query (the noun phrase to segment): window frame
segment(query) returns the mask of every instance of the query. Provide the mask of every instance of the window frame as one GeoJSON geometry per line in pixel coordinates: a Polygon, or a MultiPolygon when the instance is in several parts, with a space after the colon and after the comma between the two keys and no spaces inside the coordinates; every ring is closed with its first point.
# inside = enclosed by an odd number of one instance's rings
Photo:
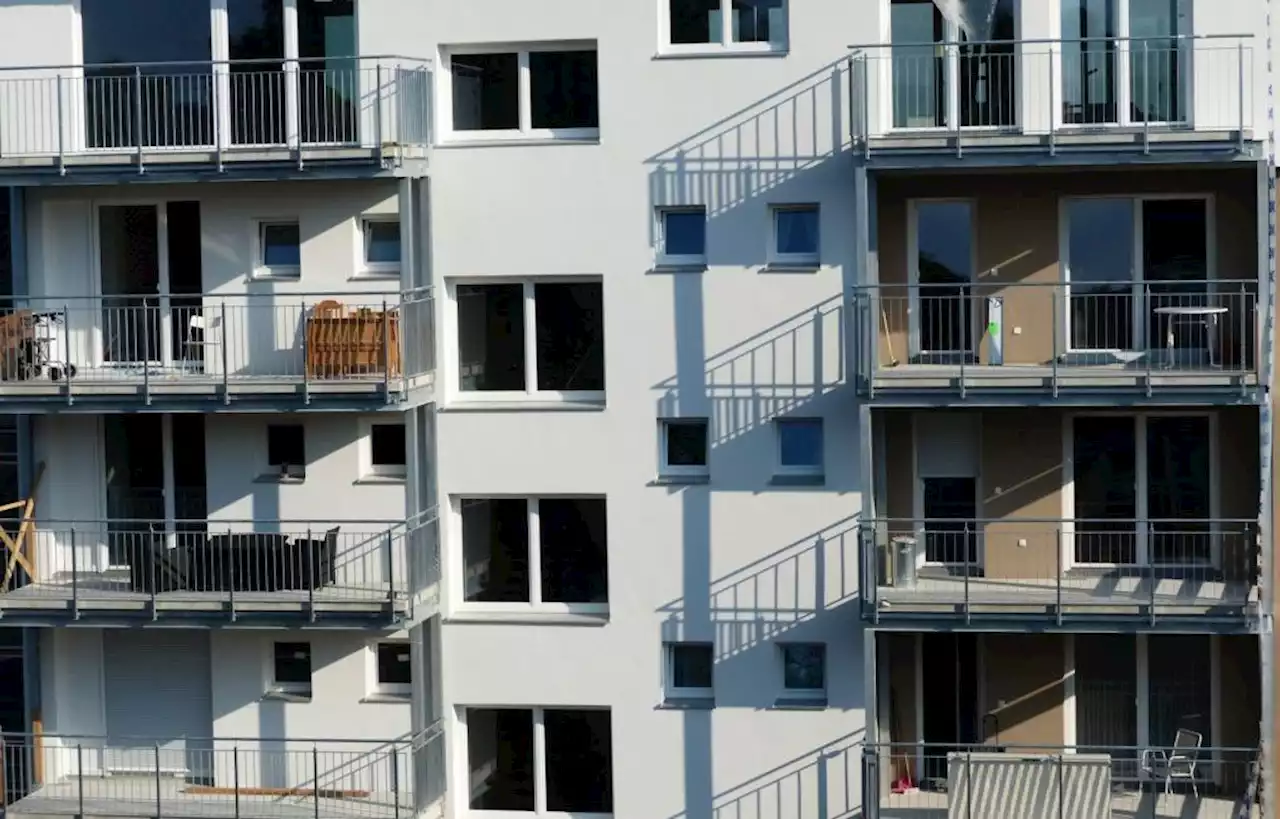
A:
{"type": "Polygon", "coordinates": [[[597,78],[596,82],[597,116],[599,121],[600,107],[599,46],[596,40],[551,41],[478,45],[463,44],[441,48],[441,79],[438,89],[438,121],[443,124],[440,130],[440,142],[461,144],[472,143],[537,141],[598,142],[600,135],[600,126],[579,128],[532,128],[532,82],[530,59],[531,53],[586,51],[594,51],[597,56],[597,78]],[[517,58],[518,83],[517,87],[518,125],[517,129],[471,130],[456,130],[453,123],[453,57],[475,54],[515,54],[517,58]]]}
{"type": "Polygon", "coordinates": [[[665,642],[663,646],[664,690],[664,699],[668,701],[715,700],[715,650],[714,643],[710,641],[681,640],[665,642]],[[704,687],[678,687],[675,682],[676,650],[682,648],[706,648],[710,653],[712,670],[711,685],[704,687]]]}
{"type": "Polygon", "coordinates": [[[776,449],[776,474],[784,476],[807,477],[821,477],[825,475],[825,425],[823,416],[805,416],[803,417],[782,417],[774,419],[776,449]],[[787,465],[783,459],[783,430],[790,425],[799,425],[806,423],[816,424],[819,432],[819,459],[817,464],[809,465],[787,465]]]}
{"type": "Polygon", "coordinates": [[[310,640],[272,640],[267,643],[266,663],[267,669],[267,695],[282,698],[293,698],[310,700],[313,696],[315,668],[314,647],[310,640]],[[277,647],[283,645],[305,645],[308,654],[309,676],[307,683],[279,681],[277,672],[276,657],[277,647]]]}
{"type": "Polygon", "coordinates": [[[253,263],[251,278],[257,280],[290,281],[300,281],[303,239],[300,218],[282,216],[279,217],[253,219],[253,263]],[[266,259],[267,244],[266,232],[269,227],[292,226],[298,228],[298,247],[299,265],[268,265],[266,259]]]}
{"type": "Polygon", "coordinates": [[[407,428],[403,421],[399,423],[379,417],[360,419],[359,442],[360,465],[359,478],[363,480],[373,480],[400,483],[407,479],[407,463],[408,459],[407,446],[407,428]],[[380,426],[399,426],[406,427],[406,443],[405,462],[402,466],[388,465],[378,465],[373,462],[373,436],[374,428],[380,426]]]}
{"type": "Polygon", "coordinates": [[[367,675],[366,686],[367,695],[372,697],[389,698],[408,700],[412,695],[412,656],[411,643],[404,639],[382,639],[370,641],[366,646],[367,675]],[[410,677],[409,683],[384,683],[379,678],[379,662],[378,651],[381,646],[396,646],[410,653],[409,669],[410,677]]]}
{"type": "Polygon", "coordinates": [[[453,400],[469,403],[554,402],[604,404],[608,386],[607,343],[604,337],[609,323],[604,296],[604,282],[601,276],[552,276],[548,277],[510,277],[460,278],[447,280],[447,361],[454,371],[446,381],[453,400]],[[540,284],[597,284],[601,289],[602,336],[605,390],[538,390],[537,321],[536,286],[540,284]],[[525,387],[523,391],[501,390],[487,391],[462,389],[459,308],[457,290],[459,286],[496,286],[517,284],[523,287],[524,353],[525,387]]]}
{"type": "Polygon", "coordinates": [[[659,476],[666,479],[675,479],[704,480],[710,477],[711,426],[709,417],[673,417],[659,419],[659,476]],[[671,426],[691,426],[702,423],[706,433],[706,445],[704,449],[704,463],[700,465],[674,465],[669,462],[669,434],[671,426]]]}
{"type": "Polygon", "coordinates": [[[391,262],[372,262],[367,258],[370,244],[370,226],[375,223],[386,224],[395,224],[401,229],[399,216],[395,214],[364,214],[358,218],[358,262],[356,278],[363,279],[400,279],[403,261],[391,262]]]}
{"type": "Polygon", "coordinates": [[[780,666],[780,700],[797,700],[810,701],[826,699],[829,683],[828,675],[827,648],[826,643],[799,641],[778,642],[780,666]],[[792,647],[811,648],[818,648],[821,661],[822,683],[821,688],[792,688],[787,686],[786,674],[787,650],[792,647]]]}
{"type": "Polygon", "coordinates": [[[609,512],[608,496],[601,494],[541,494],[534,496],[495,495],[459,495],[452,498],[450,508],[456,570],[454,580],[457,584],[458,593],[455,608],[462,613],[477,612],[522,615],[555,614],[607,617],[610,610],[610,591],[608,561],[610,535],[607,524],[609,512]],[[605,582],[606,599],[603,603],[542,601],[542,563],[539,501],[558,499],[581,500],[599,500],[604,502],[606,519],[605,546],[606,559],[605,582]],[[525,501],[528,538],[528,600],[519,602],[473,601],[466,599],[466,565],[462,506],[468,501],[513,500],[525,501]]]}
{"type": "Polygon", "coordinates": [[[822,247],[821,216],[821,207],[816,203],[779,203],[769,205],[769,214],[770,224],[769,229],[768,264],[775,267],[813,269],[820,267],[822,247]],[[779,251],[779,227],[778,218],[781,213],[813,211],[815,219],[816,247],[813,253],[783,253],[779,251]]]}
{"type": "Polygon", "coordinates": [[[791,0],[782,0],[782,28],[779,39],[766,42],[738,42],[733,39],[732,12],[732,0],[720,0],[721,32],[720,42],[675,44],[671,42],[670,0],[659,0],[659,37],[658,56],[697,56],[786,55],[789,51],[790,17],[791,0]]]}
{"type": "MultiPolygon", "coordinates": [[[[453,773],[458,783],[469,783],[471,777],[469,747],[470,743],[468,717],[470,712],[491,710],[526,711],[531,713],[533,745],[532,772],[534,810],[496,811],[472,808],[470,798],[461,803],[459,811],[463,816],[494,819],[504,817],[571,817],[575,819],[607,819],[615,815],[617,808],[617,784],[614,734],[616,727],[612,721],[612,708],[608,706],[578,705],[497,705],[477,703],[457,706],[455,711],[458,730],[456,734],[460,746],[456,750],[453,773]],[[609,813],[552,811],[547,808],[548,783],[545,715],[547,711],[602,712],[608,713],[610,722],[609,767],[613,808],[609,813]]],[[[470,787],[460,787],[454,792],[470,794],[470,787]]]]}
{"type": "Polygon", "coordinates": [[[707,211],[704,205],[690,205],[686,206],[660,206],[655,210],[656,263],[657,267],[674,268],[689,268],[704,269],[708,266],[707,243],[707,211]],[[697,214],[703,218],[703,245],[701,254],[669,254],[666,250],[666,217],[672,214],[697,214]]]}

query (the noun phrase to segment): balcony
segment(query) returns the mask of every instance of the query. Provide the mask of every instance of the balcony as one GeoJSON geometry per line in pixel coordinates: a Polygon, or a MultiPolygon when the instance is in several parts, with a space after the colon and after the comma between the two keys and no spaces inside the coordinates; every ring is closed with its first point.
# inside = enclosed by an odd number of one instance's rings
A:
{"type": "Polygon", "coordinates": [[[1115,150],[1148,154],[1193,148],[1243,155],[1249,141],[1264,139],[1265,61],[1255,55],[1255,39],[1252,35],[1204,36],[1175,35],[1156,38],[1102,38],[1067,40],[1015,40],[876,45],[858,48],[850,58],[851,142],[868,157],[943,154],[959,158],[968,153],[1058,153],[1115,150]]]}
{"type": "Polygon", "coordinates": [[[199,410],[288,409],[311,407],[368,411],[395,407],[407,401],[430,400],[434,366],[433,302],[429,288],[401,293],[124,295],[99,297],[10,299],[0,310],[0,402],[7,412],[98,411],[105,409],[199,410]]]}
{"type": "Polygon", "coordinates": [[[401,622],[409,613],[418,578],[430,576],[438,562],[432,515],[413,522],[359,521],[307,521],[133,520],[36,522],[6,535],[11,568],[0,591],[0,621],[15,625],[76,621],[109,624],[138,624],[155,621],[173,625],[228,624],[302,626],[309,624],[385,627],[401,622]]]}
{"type": "Polygon", "coordinates": [[[1258,613],[1258,540],[1254,520],[1031,520],[1007,518],[999,520],[875,520],[864,523],[861,543],[864,614],[875,623],[898,621],[1021,621],[1060,625],[1085,621],[1148,626],[1175,625],[1194,630],[1245,629],[1258,613]]]}
{"type": "Polygon", "coordinates": [[[0,173],[20,181],[32,176],[177,174],[217,175],[249,172],[270,179],[281,173],[321,168],[334,174],[365,175],[387,172],[409,173],[425,156],[431,140],[431,66],[420,60],[397,57],[354,57],[340,59],[127,64],[7,68],[0,70],[0,173]]]}
{"type": "Polygon", "coordinates": [[[1048,284],[1026,283],[887,284],[864,287],[854,295],[857,382],[864,397],[925,403],[1036,398],[1115,401],[1126,394],[1135,402],[1147,400],[1199,403],[1247,403],[1258,399],[1257,282],[1203,279],[1196,281],[1119,281],[1048,284]]]}
{"type": "Polygon", "coordinates": [[[196,817],[203,819],[278,819],[285,817],[391,819],[425,814],[443,795],[443,733],[438,723],[414,737],[380,740],[269,738],[138,738],[44,734],[30,735],[7,734],[1,739],[4,759],[4,806],[12,815],[91,815],[196,817]]]}
{"type": "Polygon", "coordinates": [[[1257,815],[1259,750],[1255,748],[1193,747],[1184,739],[1163,747],[1094,747],[970,745],[947,746],[929,743],[867,744],[862,764],[867,819],[987,819],[991,817],[1037,816],[1041,819],[1066,819],[1083,816],[1113,819],[1232,819],[1257,815]]]}

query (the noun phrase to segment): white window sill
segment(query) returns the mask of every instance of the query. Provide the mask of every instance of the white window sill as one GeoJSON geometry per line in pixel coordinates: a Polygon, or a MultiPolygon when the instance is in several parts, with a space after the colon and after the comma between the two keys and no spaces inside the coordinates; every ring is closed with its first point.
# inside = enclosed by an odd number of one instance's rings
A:
{"type": "Polygon", "coordinates": [[[249,277],[249,281],[284,281],[293,282],[300,281],[301,277],[300,267],[291,266],[287,267],[262,267],[254,269],[249,277]]]}
{"type": "Polygon", "coordinates": [[[710,710],[715,708],[715,699],[713,694],[701,695],[670,694],[665,696],[659,707],[665,710],[710,710]]]}
{"type": "Polygon", "coordinates": [[[411,703],[412,698],[410,693],[389,693],[376,692],[367,694],[358,701],[363,704],[406,704],[411,703]]]}
{"type": "Polygon", "coordinates": [[[773,486],[784,487],[809,487],[825,485],[825,475],[821,473],[780,473],[772,476],[769,483],[773,486]]]}
{"type": "Polygon", "coordinates": [[[551,625],[602,626],[609,622],[609,612],[590,612],[544,611],[529,610],[525,611],[497,610],[474,608],[468,604],[450,614],[445,620],[449,623],[463,623],[551,625]]]}
{"type": "Polygon", "coordinates": [[[828,706],[826,693],[821,691],[816,691],[809,693],[789,693],[779,696],[772,707],[779,710],[825,710],[828,706]]]}
{"type": "Polygon", "coordinates": [[[519,133],[495,131],[491,132],[477,132],[465,135],[453,134],[443,138],[433,147],[439,149],[514,146],[581,145],[600,145],[599,129],[583,130],[560,135],[549,133],[519,133]]]}
{"type": "Polygon", "coordinates": [[[309,703],[312,699],[312,691],[300,689],[294,690],[285,690],[271,690],[266,692],[262,698],[265,701],[276,701],[296,703],[309,703]]]}
{"type": "Polygon", "coordinates": [[[401,277],[401,271],[398,266],[393,268],[363,268],[356,271],[352,276],[348,277],[348,281],[382,281],[393,280],[398,281],[401,277]]]}
{"type": "Polygon", "coordinates": [[[816,261],[810,262],[770,262],[760,269],[762,273],[783,274],[811,274],[816,273],[821,269],[821,265],[816,261]]]}
{"type": "Polygon", "coordinates": [[[661,47],[654,56],[654,60],[681,59],[729,58],[758,57],[786,57],[789,53],[789,46],[785,44],[759,43],[725,44],[703,44],[669,45],[661,47]]]}
{"type": "Polygon", "coordinates": [[[709,473],[701,473],[699,474],[661,474],[652,481],[652,485],[657,486],[705,485],[710,483],[711,478],[709,473]]]}
{"type": "Polygon", "coordinates": [[[480,397],[483,393],[462,393],[459,397],[445,404],[440,411],[444,412],[451,411],[494,411],[499,412],[525,410],[558,411],[599,411],[605,409],[606,405],[604,394],[600,394],[599,398],[576,398],[576,399],[524,397],[480,397]]]}
{"type": "Polygon", "coordinates": [[[403,485],[406,480],[406,476],[368,474],[360,477],[353,481],[353,485],[403,485]]]}
{"type": "Polygon", "coordinates": [[[254,483],[290,485],[303,484],[305,481],[305,475],[283,475],[276,473],[268,473],[261,475],[254,479],[254,483]]]}
{"type": "Polygon", "coordinates": [[[656,264],[651,268],[650,272],[654,274],[702,273],[708,271],[708,266],[705,262],[697,263],[679,263],[661,262],[656,264]]]}

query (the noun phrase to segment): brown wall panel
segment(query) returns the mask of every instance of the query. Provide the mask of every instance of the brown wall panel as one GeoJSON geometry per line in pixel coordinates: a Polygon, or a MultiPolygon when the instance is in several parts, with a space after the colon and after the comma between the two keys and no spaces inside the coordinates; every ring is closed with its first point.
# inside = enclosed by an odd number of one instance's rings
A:
{"type": "Polygon", "coordinates": [[[987,743],[1051,748],[1064,743],[1064,720],[1063,705],[1065,694],[1064,671],[1065,661],[1063,636],[1039,634],[985,634],[983,638],[983,661],[985,688],[984,713],[995,716],[999,734],[987,737],[987,743]]]}

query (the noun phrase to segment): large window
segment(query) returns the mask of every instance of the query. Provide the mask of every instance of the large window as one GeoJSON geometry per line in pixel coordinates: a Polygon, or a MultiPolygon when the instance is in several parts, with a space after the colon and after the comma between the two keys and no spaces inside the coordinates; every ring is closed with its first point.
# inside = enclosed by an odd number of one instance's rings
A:
{"type": "Polygon", "coordinates": [[[608,603],[606,499],[595,497],[545,497],[541,498],[466,498],[458,501],[458,522],[462,543],[463,599],[470,604],[514,610],[543,610],[588,613],[605,613],[608,603]]]}
{"type": "Polygon", "coordinates": [[[487,395],[515,397],[524,396],[598,398],[605,388],[602,285],[599,281],[528,281],[520,283],[488,284],[456,284],[454,293],[457,306],[459,389],[470,398],[487,395]]]}
{"type": "Polygon", "coordinates": [[[526,812],[537,814],[613,814],[611,714],[607,709],[533,708],[469,708],[464,711],[466,743],[467,785],[462,790],[472,811],[526,812]]]}
{"type": "Polygon", "coordinates": [[[718,50],[763,51],[784,51],[787,46],[787,0],[663,0],[665,14],[663,18],[664,37],[661,50],[670,53],[714,52],[718,50]]]}
{"type": "Polygon", "coordinates": [[[537,138],[576,139],[597,137],[599,127],[597,55],[594,46],[577,48],[533,48],[506,51],[488,50],[477,52],[456,51],[446,56],[451,99],[449,130],[454,136],[481,139],[510,138],[537,138]]]}

